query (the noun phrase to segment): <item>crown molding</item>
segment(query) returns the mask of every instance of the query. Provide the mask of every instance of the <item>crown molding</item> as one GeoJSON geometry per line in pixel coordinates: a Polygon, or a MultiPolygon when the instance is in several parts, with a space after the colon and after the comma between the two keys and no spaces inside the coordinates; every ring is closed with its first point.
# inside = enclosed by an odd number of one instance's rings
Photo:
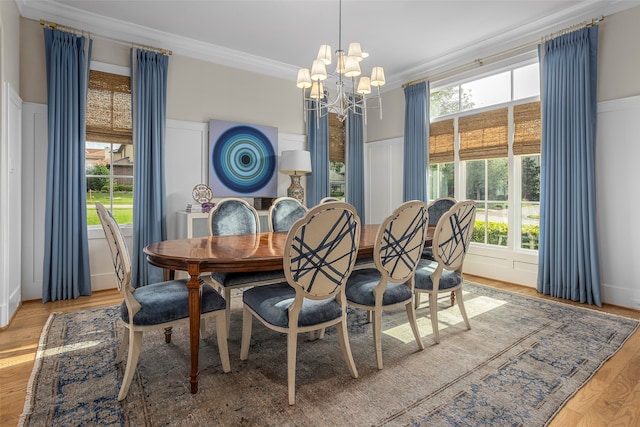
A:
{"type": "Polygon", "coordinates": [[[495,61],[504,59],[505,57],[522,55],[535,50],[544,37],[572,26],[584,22],[588,22],[601,16],[607,16],[640,5],[640,1],[630,1],[622,0],[606,1],[592,0],[577,4],[572,7],[557,13],[517,27],[509,31],[499,33],[437,57],[428,58],[400,74],[388,79],[387,86],[391,88],[398,87],[407,82],[422,78],[438,77],[449,70],[463,68],[469,69],[478,68],[489,63],[490,58],[495,61]]]}
{"type": "Polygon", "coordinates": [[[134,44],[150,46],[170,50],[174,53],[230,67],[290,80],[295,80],[297,73],[297,67],[281,62],[212,44],[161,31],[147,27],[106,17],[80,10],[48,0],[16,0],[21,16],[38,21],[42,19],[89,32],[92,37],[101,38],[114,42],[129,45],[134,44]]]}
{"type": "MultiPolygon", "coordinates": [[[[50,0],[15,0],[21,16],[38,21],[43,19],[80,29],[91,28],[90,35],[126,45],[136,44],[152,46],[170,50],[177,54],[221,65],[278,78],[295,81],[298,67],[293,65],[234,50],[217,45],[196,40],[79,10],[50,0]]],[[[507,56],[521,54],[527,50],[533,51],[544,36],[582,22],[628,9],[640,5],[638,0],[589,0],[580,2],[559,12],[483,39],[449,52],[423,60],[399,74],[387,77],[387,83],[381,91],[387,91],[400,87],[407,82],[422,78],[432,78],[451,70],[476,68],[507,56]]]]}

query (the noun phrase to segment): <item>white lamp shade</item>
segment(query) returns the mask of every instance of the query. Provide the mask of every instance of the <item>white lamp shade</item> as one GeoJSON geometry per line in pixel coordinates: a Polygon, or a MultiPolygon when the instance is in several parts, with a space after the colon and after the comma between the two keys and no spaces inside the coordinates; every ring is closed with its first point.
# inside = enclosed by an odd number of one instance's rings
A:
{"type": "Polygon", "coordinates": [[[385,84],[385,80],[384,71],[382,67],[373,67],[372,71],[371,80],[371,86],[382,86],[385,84]]]}
{"type": "Polygon", "coordinates": [[[311,83],[310,72],[308,68],[303,68],[298,70],[297,79],[297,87],[302,89],[306,89],[311,87],[311,83]]]}
{"type": "Polygon", "coordinates": [[[319,51],[318,55],[316,59],[321,60],[326,64],[324,65],[330,65],[332,61],[332,55],[331,46],[329,45],[321,45],[319,51]]]}
{"type": "Polygon", "coordinates": [[[358,61],[362,61],[363,57],[363,55],[360,43],[356,42],[354,42],[349,44],[348,52],[348,56],[352,56],[357,58],[358,61]]]}
{"type": "Polygon", "coordinates": [[[346,57],[345,66],[345,71],[344,75],[347,77],[355,77],[360,76],[361,72],[360,65],[359,67],[359,62],[356,57],[352,56],[348,56],[346,57]]]}
{"type": "Polygon", "coordinates": [[[313,61],[311,71],[311,79],[314,81],[322,81],[327,79],[326,64],[321,60],[317,59],[313,61]]]}
{"type": "Polygon", "coordinates": [[[289,175],[299,175],[309,173],[312,171],[311,164],[310,152],[302,150],[286,150],[281,152],[280,167],[280,172],[289,175]]]}
{"type": "Polygon", "coordinates": [[[359,80],[357,88],[357,93],[360,94],[366,95],[371,93],[371,89],[370,78],[365,76],[361,76],[359,80]]]}
{"type": "Polygon", "coordinates": [[[321,82],[313,82],[311,89],[310,96],[310,98],[315,99],[320,99],[324,97],[324,90],[323,83],[321,82]]]}

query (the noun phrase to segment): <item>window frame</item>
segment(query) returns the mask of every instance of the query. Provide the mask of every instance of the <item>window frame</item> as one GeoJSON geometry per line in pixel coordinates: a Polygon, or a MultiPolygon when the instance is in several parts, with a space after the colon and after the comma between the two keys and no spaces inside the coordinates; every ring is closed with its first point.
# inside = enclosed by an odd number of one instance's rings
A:
{"type": "MultiPolygon", "coordinates": [[[[90,70],[100,71],[106,73],[122,75],[130,77],[131,75],[131,71],[130,67],[96,61],[91,61],[90,66],[90,70]]],[[[89,239],[103,238],[104,236],[102,228],[99,224],[95,225],[86,224],[88,231],[88,235],[89,239]]],[[[110,169],[109,179],[111,184],[110,187],[110,202],[113,198],[113,180],[120,177],[133,178],[133,174],[130,176],[114,175],[110,169]]],[[[125,236],[132,236],[133,223],[129,224],[119,224],[125,236]]],[[[85,181],[94,175],[86,175],[86,167],[85,170],[85,181]]],[[[110,153],[111,163],[113,159],[113,153],[110,153]]],[[[110,203],[109,210],[112,210],[112,203],[110,203]]],[[[85,150],[87,142],[85,138],[85,150]]]]}
{"type": "MultiPolygon", "coordinates": [[[[538,62],[537,55],[526,54],[529,58],[509,61],[506,65],[492,67],[481,72],[467,73],[449,77],[431,84],[431,92],[427,95],[431,98],[431,93],[454,86],[461,87],[463,84],[507,71],[510,71],[510,85],[511,101],[460,111],[430,118],[430,123],[454,119],[454,193],[456,199],[461,200],[466,199],[466,162],[461,160],[459,154],[460,147],[459,122],[460,118],[488,111],[498,110],[504,107],[508,109],[508,137],[507,165],[508,187],[507,194],[508,214],[507,218],[508,230],[506,246],[473,242],[473,246],[517,253],[536,255],[539,249],[531,249],[522,247],[522,191],[521,187],[522,173],[522,158],[534,154],[518,155],[513,155],[514,129],[514,106],[533,102],[540,101],[540,94],[514,100],[514,70],[531,65],[538,62]]],[[[427,171],[430,175],[432,165],[438,165],[437,163],[427,164],[427,171]]],[[[458,96],[459,104],[461,98],[459,92],[458,96]]]]}

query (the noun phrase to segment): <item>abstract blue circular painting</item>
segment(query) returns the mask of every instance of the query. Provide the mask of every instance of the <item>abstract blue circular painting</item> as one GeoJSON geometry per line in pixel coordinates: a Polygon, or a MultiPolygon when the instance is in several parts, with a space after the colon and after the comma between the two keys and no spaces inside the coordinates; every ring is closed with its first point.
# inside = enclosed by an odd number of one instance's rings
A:
{"type": "Polygon", "coordinates": [[[275,175],[277,164],[277,158],[274,141],[258,128],[248,125],[232,125],[223,130],[211,123],[210,170],[210,185],[220,184],[229,191],[214,188],[214,193],[218,196],[244,195],[249,196],[269,196],[277,191],[275,187],[275,175]]]}

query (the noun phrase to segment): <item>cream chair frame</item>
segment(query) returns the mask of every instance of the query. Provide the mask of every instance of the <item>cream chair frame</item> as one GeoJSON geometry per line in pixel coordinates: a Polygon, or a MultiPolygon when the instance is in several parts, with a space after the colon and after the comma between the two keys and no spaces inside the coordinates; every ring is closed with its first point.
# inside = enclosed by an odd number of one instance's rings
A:
{"type": "MultiPolygon", "coordinates": [[[[137,366],[142,345],[143,333],[147,331],[165,329],[165,341],[170,343],[171,335],[171,328],[178,325],[189,325],[188,306],[188,291],[185,280],[175,280],[152,284],[136,289],[131,285],[131,263],[127,245],[116,221],[109,211],[101,203],[97,202],[96,208],[113,260],[117,281],[117,287],[124,299],[123,303],[126,307],[128,323],[121,317],[121,322],[125,331],[115,359],[116,364],[121,361],[128,346],[128,353],[125,371],[118,397],[119,402],[126,397],[137,366]],[[172,304],[179,303],[187,308],[183,317],[165,322],[156,322],[146,325],[136,325],[134,320],[143,307],[136,297],[136,293],[141,292],[160,294],[166,288],[170,288],[170,299],[166,302],[172,304]]],[[[225,318],[225,302],[221,301],[222,308],[207,312],[201,314],[201,323],[200,334],[203,335],[205,327],[205,319],[212,318],[216,319],[217,342],[224,373],[231,372],[227,343],[227,330],[225,318]]],[[[213,289],[205,289],[203,293],[203,298],[222,299],[213,289]]]]}
{"type": "Polygon", "coordinates": [[[419,349],[423,350],[424,346],[417,326],[414,303],[414,275],[424,246],[428,217],[426,207],[422,201],[415,200],[405,202],[383,221],[376,236],[373,254],[375,269],[359,269],[354,271],[347,282],[346,294],[348,305],[367,311],[372,324],[377,365],[378,369],[383,369],[382,348],[382,311],[405,307],[410,325],[419,349]],[[375,282],[374,288],[369,287],[375,282]]]}
{"type": "Polygon", "coordinates": [[[476,213],[476,208],[474,200],[466,200],[457,203],[440,218],[434,232],[433,243],[435,261],[422,259],[416,271],[416,282],[415,293],[427,293],[429,297],[429,305],[432,327],[436,343],[440,342],[438,323],[438,312],[437,297],[439,293],[446,293],[453,292],[465,324],[468,330],[471,328],[465,309],[462,290],[464,279],[462,270],[465,257],[472,238],[476,213]]]}
{"type": "MultiPolygon", "coordinates": [[[[347,306],[344,290],[345,283],[355,264],[360,238],[360,222],[354,207],[345,203],[337,202],[317,206],[309,210],[306,216],[295,223],[288,234],[285,246],[283,263],[286,283],[251,289],[244,292],[243,327],[240,359],[246,361],[248,357],[252,327],[252,318],[256,318],[264,325],[270,329],[287,334],[288,398],[290,406],[295,404],[295,386],[297,337],[299,333],[309,332],[335,325],[338,333],[342,353],[352,377],[357,378],[358,374],[348,341],[346,310],[347,306]],[[300,315],[307,311],[303,305],[304,300],[325,301],[335,311],[335,302],[340,308],[341,313],[338,318],[333,318],[310,325],[299,325],[300,315]],[[263,308],[260,293],[266,294],[271,301],[270,307],[276,307],[282,302],[292,300],[288,308],[280,308],[287,311],[287,324],[270,323],[265,317],[271,316],[271,310],[262,313],[258,308],[263,308]],[[255,308],[250,307],[255,303],[255,308]],[[329,244],[333,240],[334,244],[329,244]]],[[[317,314],[321,319],[326,317],[317,314]]]]}

